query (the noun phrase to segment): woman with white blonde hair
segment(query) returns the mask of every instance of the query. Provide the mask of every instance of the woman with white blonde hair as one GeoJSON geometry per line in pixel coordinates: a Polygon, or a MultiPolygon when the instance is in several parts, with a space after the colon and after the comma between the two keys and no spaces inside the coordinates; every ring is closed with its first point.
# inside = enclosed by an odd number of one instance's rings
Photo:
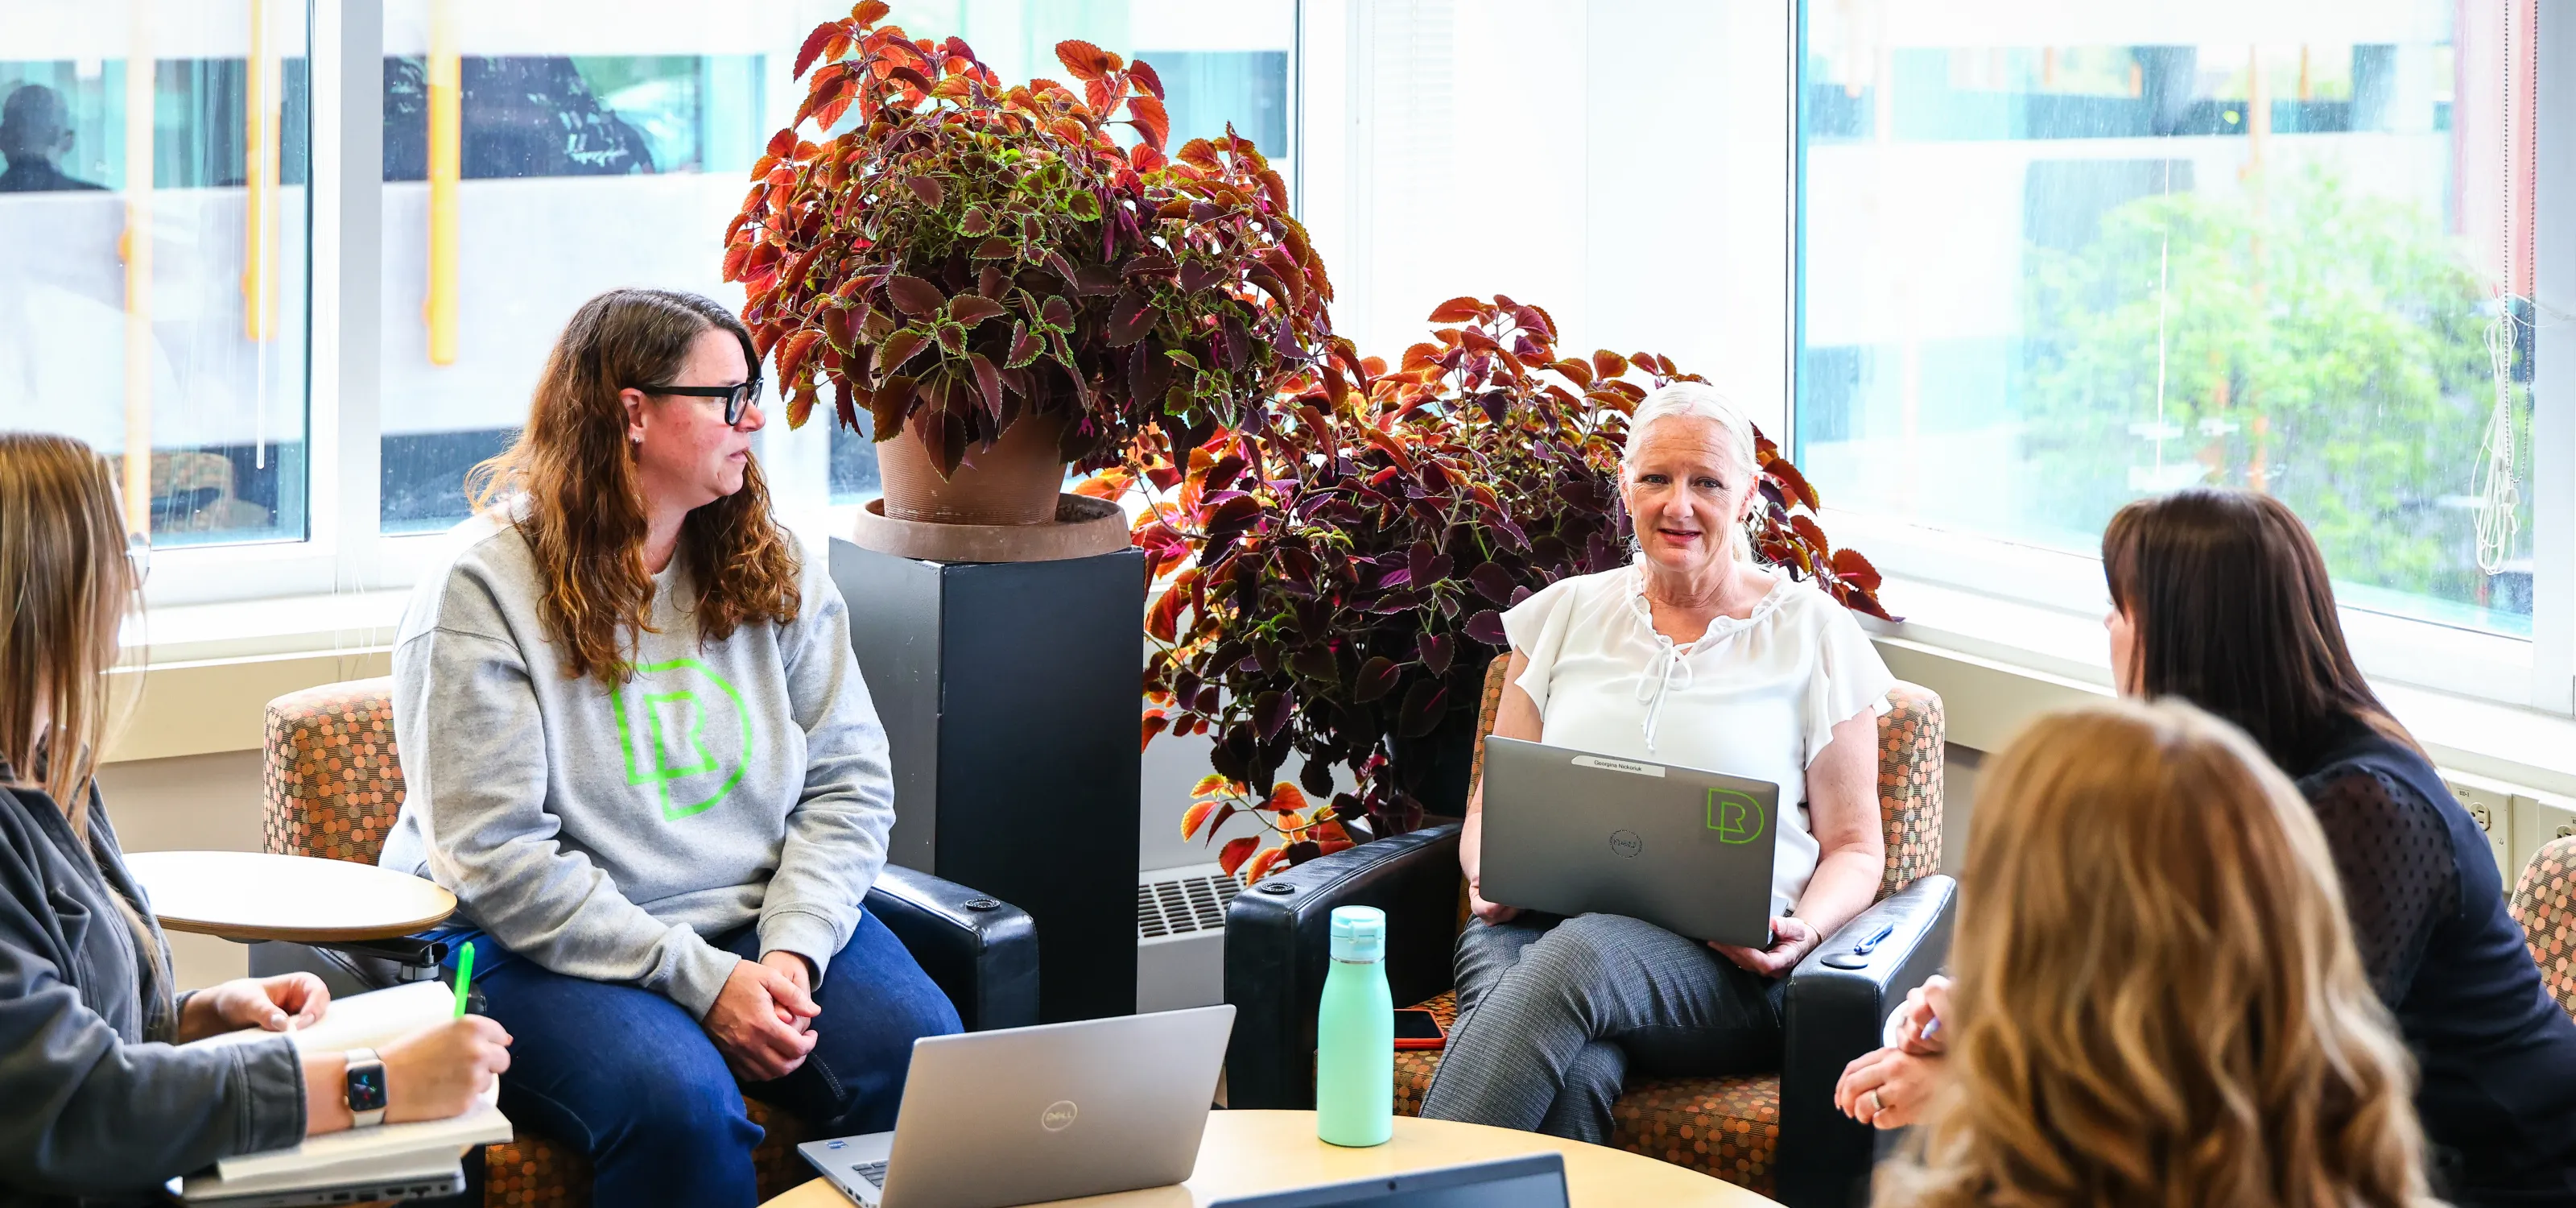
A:
{"type": "Polygon", "coordinates": [[[1549,916],[1486,899],[1479,876],[1483,790],[1471,797],[1460,848],[1474,916],[1457,945],[1458,1020],[1422,1113],[1601,1142],[1630,1064],[1663,1074],[1718,1074],[1771,1068],[1780,1052],[1785,976],[1809,951],[1873,901],[1885,855],[1874,791],[1877,722],[1893,679],[1850,614],[1818,588],[1756,561],[1746,530],[1760,502],[1752,425],[1730,402],[1703,384],[1683,381],[1653,392],[1632,413],[1619,487],[1638,550],[1632,565],[1554,583],[1504,614],[1511,664],[1494,734],[1606,755],[1700,768],[1777,783],[1780,803],[1771,894],[1772,944],[1758,949],[1707,943],[1622,915],[1549,916]]]}

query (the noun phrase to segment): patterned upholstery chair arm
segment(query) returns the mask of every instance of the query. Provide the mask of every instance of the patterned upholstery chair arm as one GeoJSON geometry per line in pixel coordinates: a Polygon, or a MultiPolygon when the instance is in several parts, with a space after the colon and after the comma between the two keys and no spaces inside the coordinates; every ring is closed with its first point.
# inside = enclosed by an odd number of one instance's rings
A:
{"type": "Polygon", "coordinates": [[[2556,838],[2541,848],[2520,875],[2509,902],[2510,913],[2524,930],[2527,944],[2553,999],[2572,1016],[2576,1018],[2576,836],[2556,838]]]}

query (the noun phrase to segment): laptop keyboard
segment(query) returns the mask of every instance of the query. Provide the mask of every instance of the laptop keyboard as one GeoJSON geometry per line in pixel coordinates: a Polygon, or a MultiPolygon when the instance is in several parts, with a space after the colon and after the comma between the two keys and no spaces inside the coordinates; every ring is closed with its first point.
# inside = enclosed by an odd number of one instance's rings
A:
{"type": "Polygon", "coordinates": [[[865,1164],[854,1164],[851,1168],[852,1172],[881,1191],[883,1187],[888,1163],[884,1161],[865,1164]]]}

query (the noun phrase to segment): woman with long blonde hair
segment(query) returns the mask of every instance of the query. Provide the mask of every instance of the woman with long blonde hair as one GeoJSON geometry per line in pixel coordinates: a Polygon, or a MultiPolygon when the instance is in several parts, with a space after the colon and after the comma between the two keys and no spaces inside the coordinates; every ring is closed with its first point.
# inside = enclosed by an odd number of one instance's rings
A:
{"type": "MultiPolygon", "coordinates": [[[[108,460],[66,436],[0,431],[0,1202],[44,1204],[142,1199],[167,1180],[236,1155],[294,1146],[307,1136],[350,1128],[348,1053],[300,1052],[282,1032],[323,1016],[329,994],[311,974],[238,980],[174,997],[166,945],[140,889],[127,871],[95,777],[111,729],[108,672],[118,657],[120,627],[138,603],[142,572],[130,552],[108,460]],[[282,1033],[244,1046],[188,1049],[173,1044],[247,1027],[282,1033]]],[[[422,1030],[379,1049],[386,1121],[436,1119],[461,1113],[508,1063],[506,1033],[479,1016],[422,1030]]]]}
{"type": "Polygon", "coordinates": [[[1982,777],[1963,871],[1951,993],[1943,1014],[1947,1084],[1932,1097],[1912,1158],[1883,1170],[1880,1201],[1918,1205],[2267,1205],[2285,1208],[2390,1208],[2430,1203],[2405,1051],[2362,971],[2323,834],[2305,800],[2241,732],[2189,705],[2105,703],[2043,717],[2012,743],[1982,777]]]}

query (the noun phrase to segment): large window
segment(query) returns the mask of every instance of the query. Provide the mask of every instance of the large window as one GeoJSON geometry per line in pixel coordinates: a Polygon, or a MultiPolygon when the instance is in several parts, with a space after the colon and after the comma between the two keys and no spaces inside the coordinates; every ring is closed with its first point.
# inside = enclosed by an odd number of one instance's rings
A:
{"type": "Polygon", "coordinates": [[[721,283],[721,235],[785,92],[785,69],[811,23],[847,10],[830,4],[715,4],[647,9],[608,3],[513,5],[442,0],[393,0],[386,8],[383,102],[382,521],[388,534],[446,528],[469,513],[462,480],[470,467],[506,447],[527,412],[532,386],[563,323],[583,300],[605,289],[633,285],[701,292],[738,307],[740,288],[721,283]]]}
{"type": "Polygon", "coordinates": [[[2347,607],[2512,639],[2533,633],[2529,327],[2533,244],[2533,51],[2529,4],[2266,2],[2258,18],[2207,6],[2132,2],[2032,7],[1975,0],[1880,2],[1803,3],[1797,102],[1796,451],[1823,496],[1907,573],[2077,607],[2100,601],[2098,569],[2051,577],[2045,559],[1960,556],[1971,545],[2088,556],[2113,510],[2144,495],[2207,482],[2267,491],[2292,504],[2318,536],[2347,607]]]}
{"type": "MultiPolygon", "coordinates": [[[[466,515],[465,473],[512,440],[549,347],[574,307],[601,290],[631,284],[690,290],[739,306],[740,288],[720,282],[722,229],[740,201],[746,172],[803,92],[787,70],[812,24],[848,12],[837,3],[724,3],[643,9],[601,2],[520,6],[455,0],[393,0],[385,8],[381,528],[389,534],[443,529],[466,515]]],[[[1076,36],[1163,65],[1177,139],[1222,132],[1227,121],[1285,158],[1293,2],[1266,0],[1197,12],[1141,0],[902,4],[891,18],[917,36],[961,35],[1006,79],[1061,73],[1051,48],[1076,36]]],[[[875,450],[864,432],[786,432],[782,422],[764,440],[764,459],[785,502],[811,494],[848,502],[876,494],[875,450]]]]}
{"type": "MultiPolygon", "coordinates": [[[[1806,0],[1790,5],[1614,0],[1496,6],[1450,0],[902,0],[892,18],[917,36],[961,35],[1006,79],[1061,74],[1051,47],[1074,36],[1158,67],[1177,140],[1238,129],[1277,162],[1335,283],[1335,329],[1393,361],[1445,297],[1502,292],[1549,308],[1569,350],[1661,351],[1716,382],[1786,444],[1824,494],[1830,531],[1921,593],[1917,634],[1947,642],[2000,596],[2041,605],[2052,634],[2103,604],[2096,545],[2105,518],[2127,500],[2203,481],[2266,490],[2292,503],[2320,537],[2372,672],[2567,710],[2576,650],[2576,488],[2556,361],[2567,337],[2536,268],[2536,0],[2032,4],[2003,0],[1806,0]]],[[[512,439],[550,344],[581,300],[620,284],[697,290],[735,306],[718,247],[752,160],[802,96],[787,67],[813,23],[848,12],[847,0],[16,0],[0,5],[0,426],[74,432],[117,458],[135,523],[178,551],[156,564],[156,604],[404,588],[466,508],[465,473],[512,439]]],[[[877,490],[867,434],[777,425],[758,446],[782,512],[802,527],[877,490]]],[[[2057,648],[2022,628],[1991,639],[2002,654],[2057,648]]],[[[2100,662],[2088,632],[2042,666],[2100,662]]]]}
{"type": "Polygon", "coordinates": [[[1788,135],[1788,8],[1778,4],[1664,0],[1575,0],[1507,5],[1468,0],[1388,0],[1369,4],[1305,4],[1300,212],[1334,280],[1334,329],[1392,365],[1431,331],[1426,315],[1452,296],[1502,294],[1547,310],[1568,353],[1649,351],[1670,357],[1741,403],[1770,436],[1783,438],[1788,135]]]}
{"type": "Polygon", "coordinates": [[[230,0],[104,5],[67,0],[16,0],[0,9],[0,389],[0,427],[75,434],[118,461],[130,521],[162,545],[304,538],[307,524],[308,37],[304,5],[273,0],[230,0]]]}
{"type": "MultiPolygon", "coordinates": [[[[513,440],[550,345],[581,300],[618,285],[687,289],[739,306],[740,289],[720,282],[721,237],[761,148],[803,95],[787,68],[812,25],[848,13],[847,0],[569,1],[387,0],[382,5],[287,0],[27,0],[0,8],[0,427],[72,432],[118,460],[135,525],[160,543],[208,546],[162,563],[151,592],[160,604],[403,588],[438,545],[424,539],[467,515],[466,473],[513,440]]],[[[1196,7],[1162,0],[929,0],[901,5],[893,18],[917,36],[963,35],[1003,76],[1061,75],[1053,45],[1080,37],[1160,67],[1176,140],[1241,130],[1294,177],[1296,0],[1196,7]]],[[[780,422],[760,442],[780,509],[799,520],[876,493],[875,450],[864,433],[788,432],[780,422]]]]}

